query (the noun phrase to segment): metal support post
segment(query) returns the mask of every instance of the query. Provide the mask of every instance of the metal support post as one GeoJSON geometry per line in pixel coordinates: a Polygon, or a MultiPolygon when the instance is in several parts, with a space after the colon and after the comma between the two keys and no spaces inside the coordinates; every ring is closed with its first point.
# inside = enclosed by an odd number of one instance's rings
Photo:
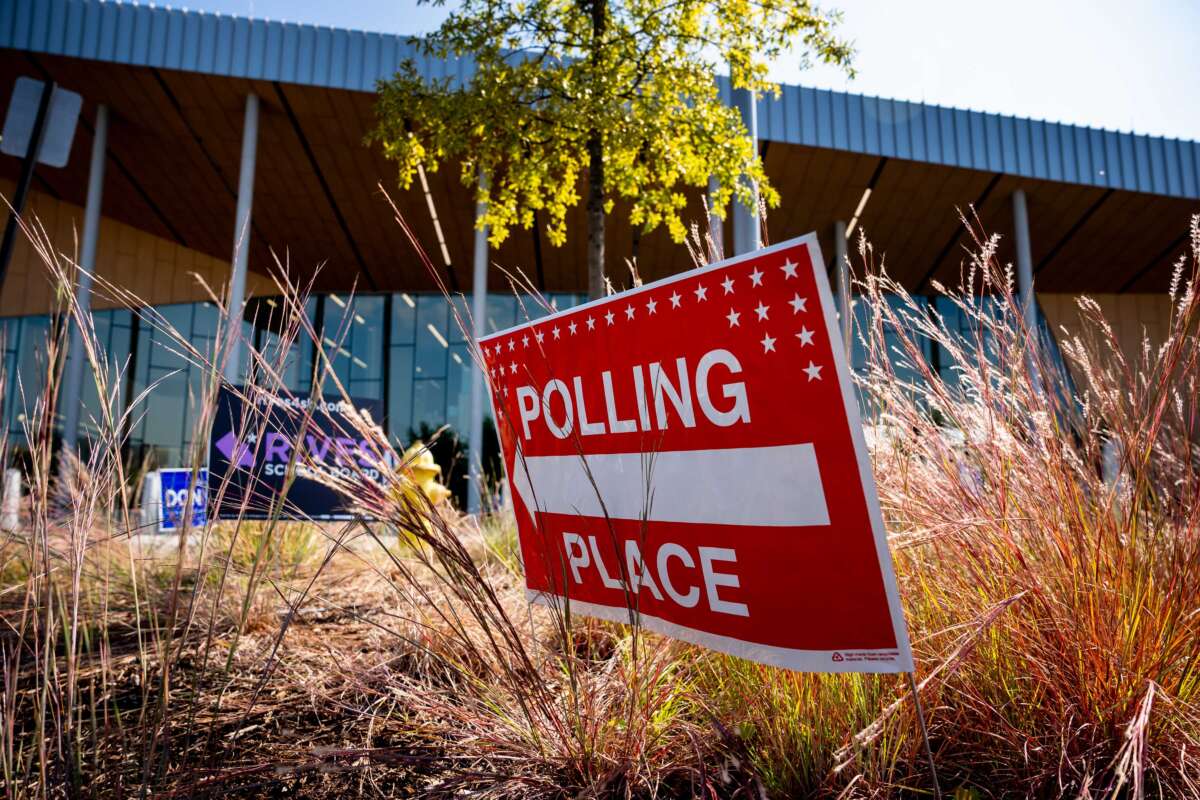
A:
{"type": "Polygon", "coordinates": [[[848,361],[851,357],[853,345],[852,338],[852,305],[851,282],[848,260],[847,241],[847,224],[839,220],[834,223],[834,248],[835,252],[834,275],[834,288],[835,300],[839,317],[839,327],[848,361]]]}
{"type": "Polygon", "coordinates": [[[926,756],[931,773],[931,778],[934,791],[935,800],[941,800],[942,796],[940,785],[936,769],[936,765],[929,737],[927,725],[917,683],[913,672],[906,673],[908,683],[913,699],[917,718],[926,756]]]}
{"type": "Polygon", "coordinates": [[[241,321],[244,302],[248,256],[251,240],[251,226],[258,132],[259,98],[251,92],[246,98],[235,223],[231,281],[228,298],[228,334],[230,343],[224,368],[224,377],[230,383],[238,383],[241,376],[240,352],[241,321]]]}
{"type": "Polygon", "coordinates": [[[718,215],[715,203],[715,197],[719,189],[719,183],[715,177],[710,177],[708,184],[708,194],[707,198],[708,208],[708,225],[713,251],[712,256],[714,260],[724,259],[724,252],[723,219],[718,215]]]}
{"type": "MultiPolygon", "coordinates": [[[[481,365],[476,365],[471,375],[468,501],[468,513],[477,513],[481,511],[481,491],[484,479],[482,460],[484,420],[485,416],[484,387],[484,377],[481,365]]],[[[473,337],[476,341],[486,333],[488,229],[477,227],[474,234],[472,304],[473,337]]],[[[475,212],[476,223],[486,211],[485,203],[477,202],[475,212]]]]}
{"type": "MultiPolygon", "coordinates": [[[[759,198],[757,186],[750,183],[753,198],[751,206],[735,201],[733,212],[733,224],[734,254],[739,255],[757,250],[761,245],[761,236],[759,214],[759,198]]],[[[733,104],[738,109],[755,153],[758,149],[756,94],[746,89],[734,89],[733,94],[733,104]]]]}
{"type": "MultiPolygon", "coordinates": [[[[107,144],[109,113],[107,106],[100,104],[97,109],[91,155],[80,257],[75,296],[79,319],[86,321],[90,316],[90,300],[96,265],[96,257],[103,199],[103,189],[107,144]]],[[[76,320],[73,316],[70,322],[70,332],[62,401],[64,416],[63,447],[72,451],[76,449],[81,408],[82,386],[86,357],[83,351],[82,332],[76,320]]]]}
{"type": "Polygon", "coordinates": [[[1023,190],[1017,189],[1012,195],[1014,234],[1014,240],[1016,252],[1017,280],[1018,296],[1027,330],[1032,334],[1036,331],[1036,304],[1034,290],[1033,268],[1026,196],[1023,190]]]}
{"type": "Polygon", "coordinates": [[[1012,197],[1014,233],[1014,240],[1016,255],[1018,302],[1029,341],[1026,353],[1028,372],[1032,386],[1039,395],[1043,394],[1043,387],[1040,375],[1039,357],[1040,343],[1040,329],[1038,323],[1038,312],[1034,287],[1034,279],[1026,195],[1022,189],[1016,189],[1012,197]]]}

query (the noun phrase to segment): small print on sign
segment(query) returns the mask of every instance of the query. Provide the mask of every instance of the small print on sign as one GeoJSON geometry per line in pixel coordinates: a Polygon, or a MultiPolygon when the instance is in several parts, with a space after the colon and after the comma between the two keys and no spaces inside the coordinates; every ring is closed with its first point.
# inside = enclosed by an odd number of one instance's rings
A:
{"type": "Polygon", "coordinates": [[[529,597],[550,606],[569,598],[572,610],[615,621],[637,619],[651,630],[748,659],[798,670],[829,672],[910,672],[913,663],[851,381],[815,234],[685,273],[492,335],[480,341],[514,501],[529,597]]]}

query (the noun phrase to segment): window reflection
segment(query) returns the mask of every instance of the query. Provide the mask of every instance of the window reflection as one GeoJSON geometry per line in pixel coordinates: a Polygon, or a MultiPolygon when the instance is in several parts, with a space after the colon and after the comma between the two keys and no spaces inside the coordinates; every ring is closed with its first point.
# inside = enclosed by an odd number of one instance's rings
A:
{"type": "MultiPolygon", "coordinates": [[[[117,386],[108,385],[103,387],[106,393],[104,400],[109,406],[108,414],[115,420],[119,419],[127,400],[124,389],[127,384],[127,376],[121,373],[127,368],[134,332],[134,318],[132,312],[124,309],[115,309],[93,312],[94,330],[98,347],[106,363],[107,380],[117,386]]],[[[81,442],[98,436],[105,417],[96,380],[89,365],[85,363],[80,399],[79,434],[81,442]]]]}
{"type": "MultiPolygon", "coordinates": [[[[384,401],[384,364],[385,298],[381,296],[346,296],[331,294],[325,297],[322,342],[338,381],[351,397],[384,401]]],[[[337,385],[328,383],[324,387],[325,393],[337,393],[337,385]]]]}
{"type": "MultiPolygon", "coordinates": [[[[317,329],[334,374],[352,396],[380,401],[386,415],[381,422],[398,447],[448,424],[463,446],[470,429],[470,394],[473,363],[466,335],[458,323],[471,324],[470,298],[454,298],[458,319],[443,296],[435,293],[351,294],[336,293],[310,297],[304,309],[311,324],[317,329]]],[[[216,354],[220,324],[217,308],[208,302],[163,305],[139,312],[122,309],[95,311],[96,336],[112,377],[121,383],[111,394],[113,416],[118,418],[131,398],[142,398],[131,411],[127,443],[129,460],[154,466],[178,466],[190,462],[193,444],[202,443],[207,432],[194,430],[210,368],[190,361],[167,328],[172,328],[207,360],[216,354]]],[[[43,315],[0,319],[0,343],[5,382],[1,412],[13,444],[24,444],[24,422],[46,380],[45,345],[54,332],[55,319],[43,315]]],[[[314,344],[303,330],[290,338],[280,298],[254,298],[248,303],[242,324],[243,341],[256,350],[287,391],[302,395],[310,394],[316,354],[314,344]]],[[[488,296],[484,327],[490,333],[548,313],[526,298],[523,303],[510,294],[494,294],[488,296]]],[[[83,383],[80,436],[85,440],[99,433],[96,424],[103,416],[95,381],[89,372],[83,383]]],[[[581,294],[553,294],[546,298],[561,310],[586,300],[581,294]]],[[[249,357],[242,357],[242,381],[253,371],[257,381],[272,381],[249,357]]],[[[324,392],[337,392],[326,377],[324,392]]],[[[494,437],[490,420],[485,429],[494,437]]]]}
{"type": "Polygon", "coordinates": [[[4,389],[4,419],[11,442],[24,442],[26,426],[33,415],[47,377],[46,344],[52,333],[51,318],[45,315],[0,319],[0,337],[3,341],[4,389]]]}
{"type": "Polygon", "coordinates": [[[448,342],[448,307],[443,298],[432,294],[418,298],[415,335],[416,343],[415,380],[445,379],[448,342]]]}
{"type": "MultiPolygon", "coordinates": [[[[306,331],[290,329],[282,303],[273,298],[265,298],[254,301],[255,308],[246,314],[255,322],[255,345],[270,368],[278,373],[281,386],[296,395],[308,395],[312,383],[314,346],[306,331]],[[281,352],[286,338],[288,347],[286,353],[281,352]]],[[[311,320],[315,318],[318,298],[310,297],[305,306],[307,317],[311,320]]]]}
{"type": "MultiPolygon", "coordinates": [[[[177,466],[189,463],[194,436],[204,437],[206,432],[194,430],[207,372],[203,366],[191,363],[181,352],[173,337],[162,327],[139,318],[135,361],[133,395],[138,397],[146,393],[145,398],[133,408],[133,423],[128,446],[135,461],[147,461],[156,466],[177,466]]],[[[215,353],[219,323],[218,310],[211,302],[161,306],[156,308],[164,322],[188,340],[198,352],[211,359],[215,353]]]]}
{"type": "MultiPolygon", "coordinates": [[[[870,331],[876,323],[876,317],[879,311],[856,295],[853,299],[854,331],[851,351],[851,367],[858,372],[865,372],[868,354],[862,340],[863,333],[870,331]]],[[[907,383],[921,381],[920,373],[910,362],[908,355],[900,351],[901,340],[896,330],[889,323],[883,322],[883,335],[888,357],[898,378],[907,383]]],[[[888,296],[887,301],[890,308],[899,316],[910,312],[906,301],[896,296],[888,296]]],[[[924,361],[930,362],[933,354],[933,343],[925,337],[917,339],[924,361]]],[[[911,299],[917,309],[927,313],[929,304],[927,298],[917,296],[911,299]]]]}

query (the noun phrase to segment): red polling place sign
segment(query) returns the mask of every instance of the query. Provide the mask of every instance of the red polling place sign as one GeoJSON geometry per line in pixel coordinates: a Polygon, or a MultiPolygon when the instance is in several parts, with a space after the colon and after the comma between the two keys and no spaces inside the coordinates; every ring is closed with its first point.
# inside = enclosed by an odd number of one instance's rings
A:
{"type": "Polygon", "coordinates": [[[812,235],[678,275],[481,339],[516,516],[530,598],[610,620],[628,622],[636,615],[647,629],[756,661],[808,672],[911,672],[911,654],[859,415],[816,236],[812,235]]]}

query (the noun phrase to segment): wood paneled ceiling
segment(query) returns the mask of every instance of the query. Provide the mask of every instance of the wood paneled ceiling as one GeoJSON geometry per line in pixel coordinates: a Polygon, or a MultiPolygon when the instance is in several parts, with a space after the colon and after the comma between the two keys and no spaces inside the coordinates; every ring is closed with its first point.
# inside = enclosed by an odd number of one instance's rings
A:
{"type": "MultiPolygon", "coordinates": [[[[427,176],[453,266],[445,267],[420,183],[405,191],[396,186],[394,167],[363,141],[374,119],[372,94],[181,72],[0,50],[0,76],[8,87],[19,74],[53,80],[85,96],[84,116],[65,169],[39,168],[35,188],[82,206],[96,104],[105,102],[112,110],[104,214],[217,258],[230,258],[245,95],[254,91],[262,99],[250,269],[269,274],[277,256],[298,280],[315,276],[318,290],[421,290],[435,285],[395,218],[382,190],[386,190],[451,289],[469,290],[473,203],[453,164],[427,176]]],[[[833,221],[850,219],[872,177],[876,185],[859,223],[893,275],[914,291],[927,290],[930,279],[954,284],[970,244],[956,211],[974,207],[986,231],[1001,234],[1000,259],[1012,261],[1011,194],[1019,186],[1028,194],[1033,254],[1039,290],[1050,292],[1165,291],[1173,263],[1185,249],[1189,216],[1200,211],[1196,201],[1010,176],[833,150],[763,142],[767,172],[784,201],[768,214],[768,239],[776,242],[817,229],[827,259],[832,257],[833,221]]],[[[490,288],[503,291],[509,286],[503,270],[520,271],[547,291],[583,291],[587,285],[583,210],[572,211],[568,244],[556,249],[539,232],[519,230],[491,254],[490,288]]],[[[641,277],[649,281],[691,267],[689,253],[660,230],[636,238],[616,213],[608,229],[608,269],[618,286],[630,284],[626,261],[636,252],[641,277]]],[[[704,228],[704,210],[698,193],[690,196],[687,215],[704,228]]],[[[2,157],[0,175],[16,177],[18,160],[2,157]]]]}
{"type": "MultiPolygon", "coordinates": [[[[884,162],[859,224],[890,273],[912,291],[928,291],[931,280],[955,286],[976,247],[958,216],[973,208],[985,233],[1000,235],[997,258],[1003,263],[1014,262],[1011,194],[1019,187],[1027,193],[1032,253],[1039,292],[1159,292],[1167,290],[1173,265],[1187,249],[1186,235],[1191,216],[1200,212],[1197,201],[959,169],[889,158],[884,162]]],[[[770,237],[776,241],[817,229],[826,259],[831,259],[833,221],[851,218],[880,158],[772,143],[767,152],[766,169],[785,200],[769,217],[770,237]]]]}

